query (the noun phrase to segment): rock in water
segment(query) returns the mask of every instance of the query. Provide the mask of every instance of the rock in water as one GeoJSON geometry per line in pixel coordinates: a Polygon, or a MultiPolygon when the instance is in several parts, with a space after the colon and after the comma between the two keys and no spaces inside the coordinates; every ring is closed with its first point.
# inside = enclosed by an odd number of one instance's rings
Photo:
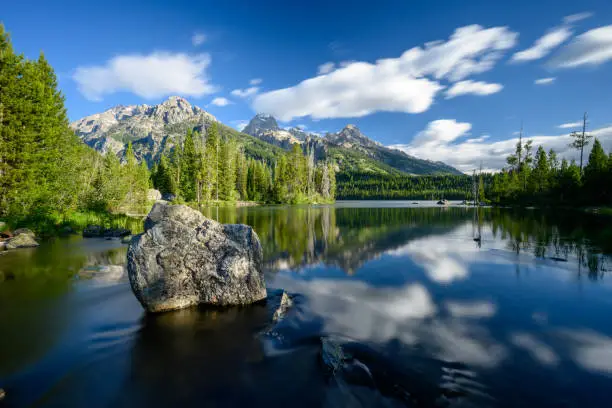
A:
{"type": "Polygon", "coordinates": [[[40,246],[38,242],[36,242],[34,233],[28,229],[17,229],[13,237],[9,239],[5,242],[5,248],[8,249],[27,248],[36,247],[40,246]]]}
{"type": "Polygon", "coordinates": [[[173,205],[163,202],[157,202],[145,221],[145,233],[133,237],[128,250],[128,276],[135,295],[148,312],[159,312],[183,308],[198,304],[206,304],[224,306],[249,304],[267,298],[262,266],[262,249],[256,233],[249,226],[234,224],[221,224],[184,205],[173,205]]]}
{"type": "Polygon", "coordinates": [[[273,315],[273,321],[276,322],[281,320],[284,318],[288,311],[293,305],[293,301],[287,293],[283,291],[283,292],[279,306],[275,311],[273,315]]]}

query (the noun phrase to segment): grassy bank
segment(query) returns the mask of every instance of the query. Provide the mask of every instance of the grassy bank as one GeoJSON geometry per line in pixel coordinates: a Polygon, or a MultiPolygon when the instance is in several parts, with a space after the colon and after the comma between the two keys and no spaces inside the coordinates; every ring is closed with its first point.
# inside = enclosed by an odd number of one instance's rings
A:
{"type": "Polygon", "coordinates": [[[135,233],[143,231],[143,219],[140,217],[132,217],[120,214],[114,214],[106,212],[90,212],[74,212],[66,214],[56,214],[52,213],[44,214],[36,214],[26,217],[18,219],[9,219],[3,220],[6,224],[5,229],[12,231],[18,228],[28,228],[35,232],[39,237],[50,237],[73,232],[79,232],[89,225],[99,225],[105,228],[125,228],[130,230],[135,233]]]}

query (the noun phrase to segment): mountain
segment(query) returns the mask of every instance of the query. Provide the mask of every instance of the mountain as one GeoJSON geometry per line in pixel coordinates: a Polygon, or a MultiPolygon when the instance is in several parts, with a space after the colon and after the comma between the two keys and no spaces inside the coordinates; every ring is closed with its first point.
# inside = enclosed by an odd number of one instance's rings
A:
{"type": "Polygon", "coordinates": [[[281,153],[281,149],[242,133],[220,123],[214,116],[202,109],[177,96],[172,96],[165,101],[157,105],[148,105],[116,106],[103,112],[85,117],[71,124],[72,129],[89,146],[103,153],[109,151],[121,156],[124,152],[128,142],[132,142],[133,147],[136,157],[140,160],[144,160],[151,164],[158,160],[165,148],[171,148],[181,141],[188,129],[197,130],[204,136],[207,128],[216,120],[220,133],[235,138],[243,145],[248,156],[273,162],[275,156],[281,153]]]}
{"type": "Polygon", "coordinates": [[[151,165],[158,160],[162,152],[179,144],[189,129],[198,131],[204,139],[208,127],[216,121],[221,135],[235,139],[244,149],[247,156],[272,163],[285,150],[290,149],[293,144],[300,144],[305,151],[313,151],[316,160],[332,160],[340,172],[353,173],[357,172],[387,175],[462,174],[444,163],[418,159],[398,150],[388,148],[366,136],[355,125],[348,125],[337,133],[329,133],[322,137],[297,128],[281,129],[273,115],[257,114],[241,132],[219,122],[213,115],[176,95],[157,105],[115,106],[103,112],[85,117],[71,124],[74,131],[85,143],[100,152],[111,152],[120,156],[124,154],[128,142],[132,143],[134,153],[139,160],[144,160],[151,165]]]}
{"type": "Polygon", "coordinates": [[[261,140],[271,144],[276,145],[285,149],[289,149],[293,144],[303,142],[304,138],[297,137],[290,131],[284,130],[279,127],[275,118],[270,115],[261,113],[253,117],[248,124],[241,132],[254,136],[261,140]]]}
{"type": "Polygon", "coordinates": [[[315,146],[317,156],[330,156],[339,166],[340,170],[377,173],[382,174],[402,174],[406,173],[414,175],[437,174],[462,174],[460,171],[444,163],[420,159],[409,155],[404,152],[386,147],[363,134],[355,125],[349,124],[337,133],[329,133],[322,137],[294,128],[285,130],[279,127],[275,118],[267,114],[257,114],[242,131],[263,141],[287,149],[294,143],[305,144],[309,147],[315,146]]]}

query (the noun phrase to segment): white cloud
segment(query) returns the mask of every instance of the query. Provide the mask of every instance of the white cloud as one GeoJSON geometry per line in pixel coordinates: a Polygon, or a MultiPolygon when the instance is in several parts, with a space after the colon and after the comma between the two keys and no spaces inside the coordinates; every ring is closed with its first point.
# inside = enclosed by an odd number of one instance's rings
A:
{"type": "Polygon", "coordinates": [[[211,104],[221,107],[228,106],[226,105],[232,104],[232,102],[226,98],[222,97],[215,97],[211,102],[211,104]]]}
{"type": "Polygon", "coordinates": [[[504,88],[501,84],[493,83],[488,83],[480,81],[465,80],[453,84],[451,88],[447,90],[445,94],[446,99],[450,99],[460,95],[470,94],[477,95],[489,95],[500,91],[504,88]]]}
{"type": "Polygon", "coordinates": [[[121,92],[130,92],[146,99],[154,99],[173,94],[199,97],[212,93],[217,89],[209,81],[206,70],[210,63],[210,58],[208,54],[189,55],[182,53],[156,52],[148,55],[127,55],[114,57],[101,66],[83,66],[76,69],[73,76],[80,92],[88,99],[94,101],[101,101],[105,95],[121,92]]]}
{"type": "Polygon", "coordinates": [[[248,120],[235,120],[231,122],[230,122],[234,127],[236,129],[240,131],[241,131],[246,127],[249,122],[248,120]]]}
{"type": "Polygon", "coordinates": [[[207,39],[207,36],[203,33],[194,33],[191,40],[192,40],[193,47],[194,46],[199,46],[203,44],[207,39]]]}
{"type": "MultiPolygon", "coordinates": [[[[514,152],[515,146],[518,141],[518,136],[506,140],[474,142],[469,141],[457,142],[460,136],[464,135],[469,129],[466,125],[452,121],[435,121],[430,123],[426,129],[418,134],[410,143],[389,146],[417,157],[437,161],[442,161],[457,168],[462,171],[469,172],[478,167],[482,160],[483,168],[489,170],[498,170],[506,166],[506,157],[514,152]]],[[[523,141],[532,140],[535,147],[541,145],[548,151],[551,147],[562,157],[569,159],[579,159],[579,152],[569,147],[571,138],[568,133],[554,136],[544,135],[523,137],[523,141]]],[[[599,139],[606,151],[610,151],[612,147],[612,126],[594,130],[590,133],[599,139]]],[[[585,155],[589,154],[591,145],[585,155]]]]}
{"type": "Polygon", "coordinates": [[[521,62],[535,60],[539,59],[549,54],[554,49],[571,37],[572,31],[568,26],[563,26],[552,29],[536,41],[533,46],[525,50],[515,53],[512,57],[511,61],[516,62],[521,62]]]}
{"type": "Polygon", "coordinates": [[[331,72],[335,69],[335,64],[332,62],[327,62],[320,65],[319,64],[318,71],[317,71],[319,75],[323,75],[327,74],[331,72]]]}
{"type": "Polygon", "coordinates": [[[262,83],[264,81],[260,78],[254,78],[250,80],[249,83],[252,86],[256,86],[262,83]]]}
{"type": "Polygon", "coordinates": [[[539,85],[546,85],[551,84],[557,79],[554,77],[548,77],[544,78],[535,79],[534,84],[539,85]]]}
{"type": "Polygon", "coordinates": [[[558,68],[573,68],[583,66],[596,66],[606,62],[612,59],[612,25],[608,25],[588,31],[578,36],[571,42],[560,50],[551,61],[552,66],[558,68]]]}
{"type": "Polygon", "coordinates": [[[578,13],[566,16],[563,20],[565,24],[571,24],[591,17],[594,14],[591,12],[580,12],[582,13],[578,13]]]}
{"type": "Polygon", "coordinates": [[[412,141],[420,146],[426,146],[431,148],[451,142],[468,133],[472,126],[470,123],[464,122],[458,122],[454,120],[441,119],[430,122],[425,130],[418,133],[412,141]]]}
{"type": "Polygon", "coordinates": [[[245,89],[235,89],[231,91],[231,94],[238,97],[242,98],[246,98],[255,95],[259,91],[259,87],[258,87],[253,86],[245,89]]]}
{"type": "Polygon", "coordinates": [[[444,88],[437,80],[459,81],[471,75],[491,70],[504,51],[515,46],[517,34],[504,27],[484,28],[476,24],[456,29],[447,42],[437,41],[421,47],[415,47],[406,51],[398,58],[380,59],[374,63],[362,62],[348,62],[333,71],[307,79],[294,86],[264,93],[254,98],[253,110],[269,112],[285,122],[300,117],[309,116],[314,119],[364,116],[377,111],[420,113],[429,109],[437,93],[444,88]]]}
{"type": "Polygon", "coordinates": [[[570,123],[565,123],[558,126],[558,128],[564,129],[571,128],[577,128],[582,126],[582,122],[572,122],[570,123]]]}

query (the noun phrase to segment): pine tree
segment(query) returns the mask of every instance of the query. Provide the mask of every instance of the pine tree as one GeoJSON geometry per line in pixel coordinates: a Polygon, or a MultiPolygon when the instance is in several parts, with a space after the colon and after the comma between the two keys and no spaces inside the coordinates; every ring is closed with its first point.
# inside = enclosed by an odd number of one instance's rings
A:
{"type": "Polygon", "coordinates": [[[204,168],[205,168],[203,180],[204,180],[203,196],[206,201],[212,200],[217,198],[218,180],[218,162],[219,140],[218,128],[216,122],[213,122],[207,130],[205,145],[205,163],[204,168]]]}
{"type": "Polygon", "coordinates": [[[221,200],[230,201],[235,200],[236,196],[236,168],[235,164],[236,154],[236,150],[233,141],[229,140],[225,140],[221,145],[220,159],[219,190],[219,197],[221,200]]]}
{"type": "Polygon", "coordinates": [[[584,184],[589,201],[598,204],[603,203],[607,197],[607,192],[610,187],[606,183],[608,168],[608,157],[605,153],[598,139],[595,139],[592,149],[589,155],[588,162],[584,169],[584,184]]]}
{"type": "Polygon", "coordinates": [[[180,181],[181,179],[180,189],[182,198],[186,201],[190,202],[196,200],[196,182],[198,166],[197,165],[197,158],[193,134],[191,128],[187,133],[182,146],[182,157],[181,176],[180,181]]]}
{"type": "Polygon", "coordinates": [[[249,198],[247,191],[248,169],[247,162],[244,153],[245,152],[241,149],[237,151],[236,158],[236,189],[239,195],[241,200],[247,201],[249,198]]]}
{"type": "Polygon", "coordinates": [[[277,203],[283,203],[288,202],[289,194],[289,180],[290,172],[288,166],[286,155],[282,155],[276,164],[274,172],[274,176],[273,201],[277,203]]]}
{"type": "Polygon", "coordinates": [[[329,186],[329,192],[328,199],[334,200],[336,195],[336,179],[334,166],[332,162],[328,162],[327,165],[328,170],[329,186]]]}
{"type": "Polygon", "coordinates": [[[536,162],[532,174],[532,188],[535,192],[540,193],[546,191],[548,188],[548,182],[550,172],[547,154],[541,146],[539,146],[536,155],[536,162]]]}

